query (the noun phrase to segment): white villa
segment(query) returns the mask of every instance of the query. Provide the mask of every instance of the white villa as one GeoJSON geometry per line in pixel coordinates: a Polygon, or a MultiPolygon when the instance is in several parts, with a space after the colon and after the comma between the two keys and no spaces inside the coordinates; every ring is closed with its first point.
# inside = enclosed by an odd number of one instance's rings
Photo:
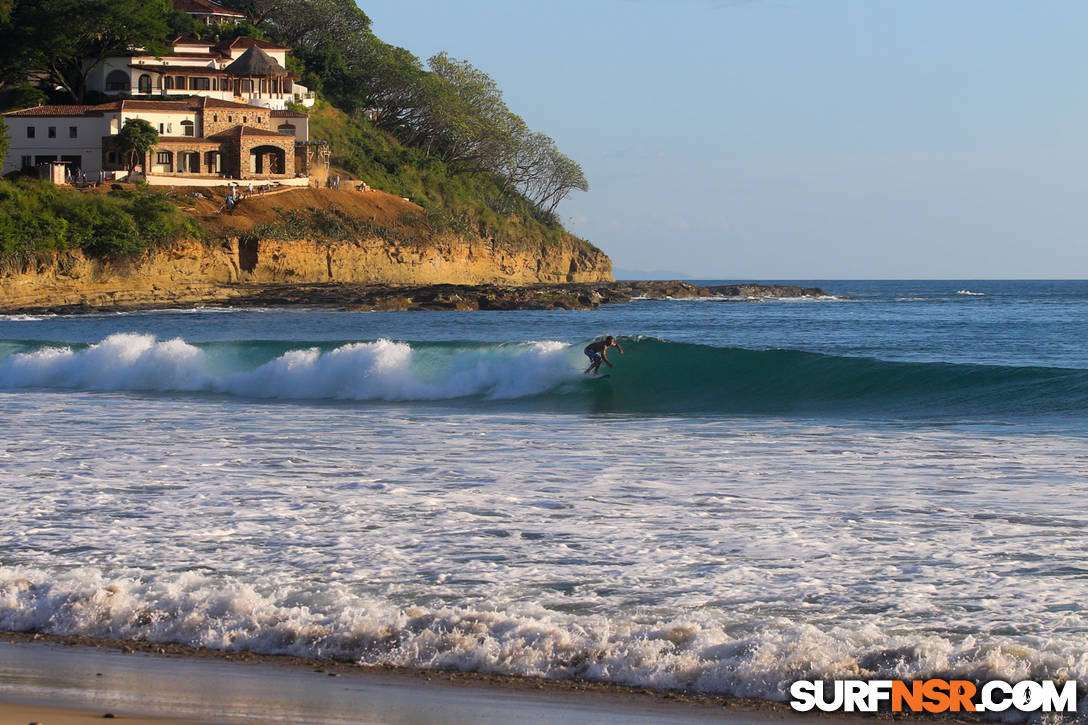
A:
{"type": "Polygon", "coordinates": [[[221,183],[223,178],[291,180],[305,170],[308,129],[307,114],[203,97],[174,100],[120,100],[100,105],[42,106],[4,113],[10,141],[9,154],[4,160],[2,174],[55,161],[96,180],[127,169],[127,162],[113,140],[128,119],[143,119],[160,133],[158,144],[137,165],[150,182],[194,184],[221,183]],[[303,155],[296,163],[296,153],[303,155]]]}
{"type": "Polygon", "coordinates": [[[171,53],[159,57],[142,54],[104,59],[87,78],[87,89],[110,95],[123,95],[131,97],[184,97],[196,95],[284,110],[289,103],[300,103],[306,106],[313,106],[314,94],[297,82],[298,77],[285,69],[287,48],[247,37],[240,37],[217,44],[183,37],[173,40],[171,53]]]}
{"type": "MultiPolygon", "coordinates": [[[[309,170],[314,144],[309,143],[308,115],[288,108],[290,104],[314,105],[314,95],[286,69],[288,48],[245,36],[216,43],[178,36],[172,42],[170,52],[158,57],[138,50],[127,55],[105,59],[88,74],[87,91],[117,97],[116,101],[95,105],[42,106],[4,113],[10,144],[0,175],[57,161],[93,180],[122,175],[128,167],[112,139],[129,119],[144,119],[159,131],[159,143],[136,165],[150,183],[212,184],[224,178],[297,180],[309,170]]],[[[174,7],[210,24],[241,22],[246,17],[208,0],[174,0],[174,7]]]]}

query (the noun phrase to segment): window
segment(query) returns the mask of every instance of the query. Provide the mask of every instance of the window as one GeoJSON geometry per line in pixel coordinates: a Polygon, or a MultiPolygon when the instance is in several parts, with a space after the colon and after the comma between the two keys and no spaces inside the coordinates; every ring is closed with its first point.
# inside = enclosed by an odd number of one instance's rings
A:
{"type": "Polygon", "coordinates": [[[165,76],[163,80],[164,85],[164,89],[169,90],[174,89],[174,81],[173,77],[165,76]]]}
{"type": "Polygon", "coordinates": [[[190,80],[190,90],[210,90],[211,86],[210,79],[205,77],[195,77],[190,80]]]}
{"type": "Polygon", "coordinates": [[[218,116],[217,114],[213,114],[213,122],[218,122],[218,116]]]}
{"type": "Polygon", "coordinates": [[[21,167],[25,169],[26,168],[30,168],[33,164],[33,160],[32,156],[28,155],[22,155],[21,158],[21,167]]]}
{"type": "Polygon", "coordinates": [[[159,131],[160,135],[164,134],[165,132],[165,124],[161,123],[159,125],[159,131]]]}
{"type": "Polygon", "coordinates": [[[186,76],[176,76],[176,88],[180,90],[184,90],[187,86],[186,81],[186,76]]]}
{"type": "Polygon", "coordinates": [[[166,151],[159,151],[156,155],[156,163],[159,164],[168,165],[172,163],[172,152],[166,151]]]}
{"type": "Polygon", "coordinates": [[[150,75],[145,73],[140,76],[138,80],[138,85],[139,93],[144,94],[150,94],[152,90],[152,83],[150,75]]]}
{"type": "Polygon", "coordinates": [[[69,138],[77,138],[78,134],[78,126],[69,126],[69,138]]]}
{"type": "Polygon", "coordinates": [[[27,129],[27,138],[31,138],[29,139],[35,138],[35,127],[33,126],[28,126],[27,129]]]}
{"type": "Polygon", "coordinates": [[[229,122],[233,122],[233,117],[230,115],[228,115],[227,120],[229,122]]]}
{"type": "Polygon", "coordinates": [[[261,123],[261,118],[262,117],[258,116],[256,117],[256,121],[258,124],[261,123]]]}
{"type": "Polygon", "coordinates": [[[126,91],[130,89],[130,81],[129,76],[126,72],[119,70],[114,70],[107,75],[106,82],[106,91],[126,91]]]}
{"type": "Polygon", "coordinates": [[[47,129],[47,137],[53,139],[51,138],[56,138],[56,127],[50,125],[47,129]]]}
{"type": "Polygon", "coordinates": [[[242,118],[242,122],[245,123],[249,122],[248,121],[248,117],[247,116],[243,116],[242,118]]]}
{"type": "Polygon", "coordinates": [[[194,122],[192,121],[186,120],[181,122],[183,136],[194,136],[194,122]]]}
{"type": "Polygon", "coordinates": [[[281,133],[290,134],[294,135],[296,130],[295,126],[289,123],[284,123],[279,125],[277,130],[281,133]]]}

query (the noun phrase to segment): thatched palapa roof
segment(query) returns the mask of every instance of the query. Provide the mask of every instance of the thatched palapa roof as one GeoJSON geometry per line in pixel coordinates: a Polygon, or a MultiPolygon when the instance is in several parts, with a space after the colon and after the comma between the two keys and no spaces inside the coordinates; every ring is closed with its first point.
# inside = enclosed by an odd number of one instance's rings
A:
{"type": "Polygon", "coordinates": [[[228,74],[238,76],[276,77],[289,75],[289,72],[265,51],[255,45],[247,50],[236,60],[228,65],[224,70],[228,74]]]}

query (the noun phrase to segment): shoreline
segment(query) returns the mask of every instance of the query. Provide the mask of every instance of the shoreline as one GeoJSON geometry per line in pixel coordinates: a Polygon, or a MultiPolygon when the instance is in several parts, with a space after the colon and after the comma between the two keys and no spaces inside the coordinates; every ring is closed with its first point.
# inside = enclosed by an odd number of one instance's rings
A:
{"type": "Polygon", "coordinates": [[[220,285],[195,295],[171,297],[159,291],[143,295],[134,293],[108,303],[40,304],[17,305],[0,309],[0,314],[46,314],[71,315],[161,309],[191,309],[209,306],[223,306],[235,308],[291,308],[308,307],[357,311],[422,311],[445,310],[475,311],[538,310],[592,310],[604,305],[621,304],[641,299],[700,299],[724,302],[759,302],[765,299],[806,298],[815,299],[833,296],[821,289],[789,285],[765,285],[753,283],[730,285],[700,286],[681,281],[624,281],[618,282],[511,285],[482,284],[390,285],[354,283],[244,284],[220,285]]]}
{"type": "Polygon", "coordinates": [[[270,655],[114,639],[3,632],[0,638],[0,723],[73,722],[103,718],[107,712],[128,722],[223,722],[254,721],[312,722],[436,723],[505,722],[686,723],[727,722],[735,725],[774,722],[858,723],[862,715],[795,713],[785,703],[583,681],[362,665],[282,655],[270,655]]]}

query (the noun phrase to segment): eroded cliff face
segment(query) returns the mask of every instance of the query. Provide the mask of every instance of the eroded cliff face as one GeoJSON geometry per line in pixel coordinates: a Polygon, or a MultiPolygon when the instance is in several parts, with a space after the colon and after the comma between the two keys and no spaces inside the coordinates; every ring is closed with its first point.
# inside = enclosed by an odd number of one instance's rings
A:
{"type": "Polygon", "coordinates": [[[136,259],[112,263],[89,259],[76,250],[42,256],[21,269],[0,273],[0,308],[7,310],[82,305],[90,307],[128,307],[225,303],[245,293],[247,284],[332,282],[388,284],[519,284],[611,281],[611,260],[599,250],[575,240],[523,249],[503,248],[486,241],[469,242],[459,238],[440,238],[426,244],[396,245],[375,238],[351,242],[254,240],[244,235],[216,245],[187,242],[144,254],[136,259]]]}

